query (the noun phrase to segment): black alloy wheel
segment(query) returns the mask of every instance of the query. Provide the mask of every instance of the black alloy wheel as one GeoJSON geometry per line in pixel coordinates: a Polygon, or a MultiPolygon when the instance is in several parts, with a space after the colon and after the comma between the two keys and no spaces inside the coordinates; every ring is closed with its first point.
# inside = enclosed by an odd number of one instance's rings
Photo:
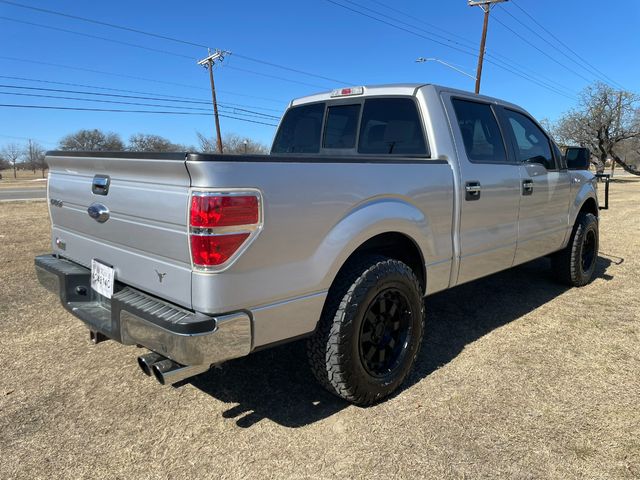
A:
{"type": "Polygon", "coordinates": [[[367,373],[375,377],[383,377],[394,371],[401,363],[403,355],[406,351],[405,345],[410,334],[411,324],[411,312],[408,299],[399,289],[390,288],[379,293],[370,304],[366,312],[361,326],[359,348],[361,361],[367,373]]]}

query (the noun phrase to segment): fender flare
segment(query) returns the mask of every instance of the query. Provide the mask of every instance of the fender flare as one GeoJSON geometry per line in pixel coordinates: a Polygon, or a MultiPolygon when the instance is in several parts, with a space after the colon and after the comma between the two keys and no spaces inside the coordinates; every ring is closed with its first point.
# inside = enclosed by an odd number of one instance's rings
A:
{"type": "Polygon", "coordinates": [[[342,266],[355,251],[368,240],[378,235],[386,233],[396,233],[403,234],[415,243],[422,256],[422,260],[426,265],[426,259],[431,257],[436,248],[433,244],[434,239],[430,223],[424,213],[417,207],[404,198],[393,197],[372,198],[358,205],[337,222],[325,237],[314,254],[311,264],[324,270],[318,273],[323,280],[321,285],[323,289],[329,289],[342,266]],[[326,259],[332,259],[331,263],[327,264],[326,259]]]}

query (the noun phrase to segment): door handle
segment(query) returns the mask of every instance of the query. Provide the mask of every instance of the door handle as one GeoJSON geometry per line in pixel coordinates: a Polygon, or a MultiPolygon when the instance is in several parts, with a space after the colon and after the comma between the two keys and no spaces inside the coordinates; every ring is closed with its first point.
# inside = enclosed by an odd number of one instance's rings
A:
{"type": "Polygon", "coordinates": [[[470,201],[479,200],[481,193],[481,187],[480,182],[474,181],[469,181],[471,182],[466,182],[465,187],[465,200],[470,201]]]}
{"type": "Polygon", "coordinates": [[[532,195],[533,191],[533,180],[529,179],[526,179],[522,181],[522,195],[532,195]]]}
{"type": "Polygon", "coordinates": [[[109,190],[110,182],[110,177],[107,175],[95,175],[92,182],[92,193],[96,195],[107,195],[109,190]]]}

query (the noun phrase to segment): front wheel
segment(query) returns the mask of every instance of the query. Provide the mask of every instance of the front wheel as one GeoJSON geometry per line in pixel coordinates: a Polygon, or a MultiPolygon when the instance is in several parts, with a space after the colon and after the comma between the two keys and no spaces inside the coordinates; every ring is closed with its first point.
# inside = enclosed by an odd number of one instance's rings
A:
{"type": "Polygon", "coordinates": [[[598,220],[596,216],[590,213],[583,213],[578,216],[568,245],[561,251],[556,253],[552,258],[553,268],[559,280],[567,285],[579,287],[585,285],[591,281],[596,267],[599,243],[598,224],[598,220]]]}
{"type": "Polygon", "coordinates": [[[420,348],[424,329],[424,305],[420,285],[412,270],[404,262],[379,256],[365,256],[349,263],[343,270],[332,286],[317,331],[308,341],[307,348],[310,365],[318,381],[331,392],[357,405],[368,406],[389,395],[399,387],[411,370],[420,348]]]}

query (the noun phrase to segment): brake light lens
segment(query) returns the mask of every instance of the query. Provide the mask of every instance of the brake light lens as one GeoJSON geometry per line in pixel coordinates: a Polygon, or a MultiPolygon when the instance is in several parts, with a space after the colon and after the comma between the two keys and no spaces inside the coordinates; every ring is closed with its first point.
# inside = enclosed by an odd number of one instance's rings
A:
{"type": "Polygon", "coordinates": [[[245,196],[226,196],[194,195],[191,200],[190,221],[190,225],[193,227],[211,228],[224,226],[245,225],[257,223],[259,218],[258,199],[255,195],[245,196]]]}
{"type": "Polygon", "coordinates": [[[224,263],[236,252],[249,236],[249,233],[238,233],[240,234],[216,235],[191,235],[191,251],[194,264],[202,266],[218,266],[224,263]]]}
{"type": "Polygon", "coordinates": [[[262,226],[261,211],[261,196],[257,191],[245,192],[224,192],[194,191],[191,195],[189,217],[189,238],[192,262],[194,269],[204,271],[219,271],[227,266],[257,234],[262,226]]]}
{"type": "Polygon", "coordinates": [[[364,93],[364,87],[359,87],[341,88],[333,90],[331,94],[331,97],[340,97],[345,96],[360,95],[364,93]]]}

